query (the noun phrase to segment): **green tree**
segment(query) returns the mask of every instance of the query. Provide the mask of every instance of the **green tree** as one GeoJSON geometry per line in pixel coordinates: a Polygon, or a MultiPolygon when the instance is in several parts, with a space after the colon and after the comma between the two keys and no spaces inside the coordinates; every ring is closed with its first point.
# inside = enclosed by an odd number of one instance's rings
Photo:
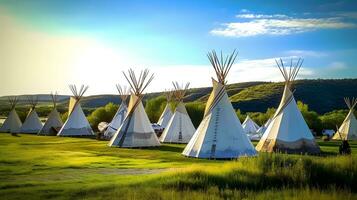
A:
{"type": "Polygon", "coordinates": [[[236,114],[242,124],[245,119],[247,115],[243,114],[240,109],[237,109],[236,114]]]}
{"type": "Polygon", "coordinates": [[[166,105],[166,97],[164,96],[158,96],[158,97],[150,99],[146,102],[145,110],[151,122],[157,122],[166,105]]]}
{"type": "Polygon", "coordinates": [[[205,103],[199,102],[190,102],[185,104],[186,108],[186,109],[189,115],[194,126],[197,128],[201,122],[203,118],[205,107],[205,103]]]}
{"type": "Polygon", "coordinates": [[[65,122],[67,120],[68,116],[68,111],[64,112],[66,113],[61,114],[61,118],[62,122],[65,122]]]}
{"type": "Polygon", "coordinates": [[[331,129],[335,130],[336,128],[336,126],[340,126],[345,118],[348,112],[347,110],[337,110],[330,112],[326,113],[318,118],[321,120],[323,128],[326,129],[331,129]]]}
{"type": "Polygon", "coordinates": [[[310,111],[308,105],[303,103],[304,102],[299,101],[298,100],[297,105],[303,116],[306,122],[310,129],[313,129],[319,136],[321,133],[322,129],[323,129],[321,120],[320,120],[319,116],[316,112],[312,111],[310,111]]]}
{"type": "Polygon", "coordinates": [[[87,118],[91,126],[94,130],[97,130],[97,127],[100,122],[107,122],[109,123],[113,118],[119,106],[112,103],[108,103],[106,106],[95,109],[87,118]]]}

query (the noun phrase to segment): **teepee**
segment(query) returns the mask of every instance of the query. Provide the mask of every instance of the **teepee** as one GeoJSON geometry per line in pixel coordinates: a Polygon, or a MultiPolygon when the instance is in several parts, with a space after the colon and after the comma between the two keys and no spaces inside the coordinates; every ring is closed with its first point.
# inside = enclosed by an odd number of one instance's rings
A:
{"type": "Polygon", "coordinates": [[[123,122],[125,117],[127,113],[127,108],[126,101],[129,95],[130,90],[125,87],[122,88],[118,83],[116,86],[120,97],[121,99],[121,104],[118,109],[111,122],[109,123],[107,128],[105,132],[104,133],[104,138],[109,139],[113,136],[123,122]]]}
{"type": "Polygon", "coordinates": [[[31,106],[30,110],[24,122],[21,127],[20,133],[27,133],[36,134],[41,130],[43,126],[35,109],[38,102],[38,97],[32,96],[27,96],[28,102],[31,106]]]}
{"type": "Polygon", "coordinates": [[[281,102],[264,134],[256,147],[257,151],[272,152],[301,153],[320,153],[320,148],[316,143],[314,138],[301,113],[298,108],[291,89],[292,84],[296,77],[303,62],[300,58],[294,66],[292,59],[289,68],[285,67],[282,60],[280,58],[280,63],[276,62],[279,69],[285,80],[285,86],[281,102]]]}
{"type": "Polygon", "coordinates": [[[59,112],[57,110],[57,93],[53,94],[51,94],[51,96],[53,104],[53,109],[48,116],[48,117],[43,127],[39,132],[38,135],[57,135],[58,132],[63,125],[59,112]]]}
{"type": "Polygon", "coordinates": [[[208,54],[208,57],[216,73],[218,80],[217,81],[212,78],[213,86],[213,90],[211,93],[206,106],[203,119],[201,123],[186,147],[182,154],[189,157],[220,159],[229,159],[244,156],[251,156],[256,155],[256,150],[245,133],[228,97],[227,93],[225,89],[226,85],[226,78],[234,62],[237,55],[235,51],[224,59],[222,53],[220,57],[214,51],[208,54]]]}
{"type": "Polygon", "coordinates": [[[271,121],[271,118],[269,118],[264,125],[263,125],[257,130],[257,134],[258,134],[262,136],[266,130],[269,125],[271,121]]]}
{"type": "Polygon", "coordinates": [[[249,135],[255,134],[259,128],[259,127],[249,116],[248,114],[245,120],[242,125],[244,132],[249,135]]]}
{"type": "Polygon", "coordinates": [[[94,135],[93,131],[81,107],[80,102],[81,99],[88,88],[88,86],[86,86],[82,85],[80,89],[78,91],[75,85],[71,85],[69,86],[74,96],[70,98],[69,108],[70,108],[67,120],[66,121],[58,133],[57,136],[87,136],[94,135]]]}
{"type": "Polygon", "coordinates": [[[180,86],[177,82],[173,83],[175,90],[173,94],[175,98],[175,99],[178,103],[174,113],[170,120],[169,121],[167,126],[163,132],[159,140],[164,143],[188,143],[192,137],[196,130],[188,114],[184,104],[183,99],[187,90],[189,86],[189,82],[184,86],[186,87],[180,86]]]}
{"type": "Polygon", "coordinates": [[[22,123],[15,109],[15,107],[18,101],[18,98],[16,97],[8,97],[8,100],[10,104],[11,108],[11,110],[8,116],[4,122],[0,129],[0,132],[15,133],[19,132],[20,129],[22,125],[22,123]]]}
{"type": "Polygon", "coordinates": [[[345,101],[349,109],[349,112],[346,117],[342,124],[338,130],[335,134],[332,139],[339,140],[343,139],[344,140],[357,140],[357,121],[355,116],[354,115],[354,109],[357,103],[357,99],[353,98],[352,99],[346,98],[344,98],[345,101]]]}
{"type": "Polygon", "coordinates": [[[173,114],[171,108],[170,104],[172,99],[173,92],[171,91],[166,91],[165,94],[167,102],[163,112],[162,113],[157,123],[158,124],[163,128],[166,128],[173,114]]]}
{"type": "Polygon", "coordinates": [[[110,141],[108,145],[110,146],[131,148],[132,147],[148,147],[159,146],[160,143],[153,129],[148,117],[142,104],[143,92],[153,79],[153,74],[149,75],[149,70],[145,69],[145,70],[141,72],[138,78],[137,77],[132,69],[128,69],[128,75],[123,72],[124,76],[130,84],[131,90],[131,94],[128,107],[128,112],[122,124],[113,136],[110,141]]]}

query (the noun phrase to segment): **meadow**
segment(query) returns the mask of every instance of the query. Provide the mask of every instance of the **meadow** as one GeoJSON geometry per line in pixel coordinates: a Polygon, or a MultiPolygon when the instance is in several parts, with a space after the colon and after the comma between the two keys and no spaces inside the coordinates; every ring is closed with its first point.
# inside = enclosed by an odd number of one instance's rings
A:
{"type": "Polygon", "coordinates": [[[181,155],[184,145],[172,144],[165,144],[158,148],[140,149],[131,149],[111,148],[107,146],[107,141],[100,141],[92,139],[38,136],[21,134],[16,137],[1,132],[0,137],[0,199],[288,199],[357,199],[357,142],[351,142],[352,156],[338,156],[338,146],[340,142],[333,141],[323,142],[318,140],[323,153],[319,156],[258,153],[256,157],[233,160],[206,160],[187,158],[181,155]]]}

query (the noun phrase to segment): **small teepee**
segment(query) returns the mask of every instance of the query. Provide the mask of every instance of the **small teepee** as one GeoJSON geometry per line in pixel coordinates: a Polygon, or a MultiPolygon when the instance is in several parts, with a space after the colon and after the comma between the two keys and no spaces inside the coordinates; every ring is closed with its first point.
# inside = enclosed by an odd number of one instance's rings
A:
{"type": "Polygon", "coordinates": [[[122,88],[118,83],[116,86],[120,97],[121,99],[121,104],[118,109],[111,122],[109,123],[107,128],[105,132],[104,133],[104,138],[109,139],[113,136],[123,122],[125,117],[127,113],[127,106],[126,101],[128,97],[130,92],[129,88],[125,87],[122,88]]]}
{"type": "Polygon", "coordinates": [[[349,109],[349,112],[346,117],[342,124],[338,130],[335,134],[332,139],[339,140],[357,140],[357,122],[356,118],[354,114],[354,109],[357,103],[357,99],[353,98],[352,99],[346,98],[344,98],[345,101],[349,109]]]}
{"type": "Polygon", "coordinates": [[[259,127],[249,116],[248,114],[245,120],[242,125],[243,129],[245,132],[245,133],[249,135],[256,134],[256,133],[259,128],[259,127]]]}
{"type": "Polygon", "coordinates": [[[17,97],[8,97],[8,102],[9,100],[11,110],[8,116],[4,122],[0,129],[0,133],[2,132],[11,133],[15,133],[19,132],[22,125],[22,123],[15,109],[18,99],[17,97]]]}
{"type": "Polygon", "coordinates": [[[57,93],[53,94],[51,94],[51,96],[53,104],[53,109],[48,116],[48,117],[43,127],[39,132],[38,134],[41,135],[56,135],[63,125],[59,112],[57,110],[57,93]]]}
{"type": "Polygon", "coordinates": [[[175,90],[173,94],[175,98],[175,99],[178,103],[174,113],[170,120],[169,121],[167,126],[163,132],[159,140],[164,143],[188,143],[192,137],[196,130],[188,114],[184,104],[183,99],[187,90],[189,86],[189,82],[184,86],[186,87],[180,86],[177,82],[173,83],[175,90]]]}
{"type": "Polygon", "coordinates": [[[28,102],[31,106],[30,110],[24,122],[21,127],[20,133],[27,133],[36,134],[41,130],[43,126],[40,120],[35,108],[36,108],[38,101],[38,97],[36,96],[27,96],[28,102]]]}
{"type": "Polygon", "coordinates": [[[80,102],[81,99],[88,88],[88,86],[86,86],[82,85],[80,89],[78,91],[75,85],[71,85],[69,86],[73,94],[73,97],[71,97],[69,105],[70,110],[69,111],[68,117],[66,121],[58,133],[57,136],[89,136],[94,135],[93,131],[81,107],[80,102]]]}
{"type": "Polygon", "coordinates": [[[264,125],[263,125],[257,130],[257,134],[258,134],[262,136],[266,130],[269,125],[271,121],[271,118],[269,118],[264,125]]]}
{"type": "Polygon", "coordinates": [[[148,117],[142,104],[143,92],[153,79],[153,74],[149,76],[149,70],[145,69],[145,70],[141,72],[138,78],[137,77],[132,69],[128,69],[128,74],[123,73],[125,77],[129,83],[131,87],[131,94],[129,103],[128,108],[128,112],[122,124],[113,136],[107,146],[132,148],[137,147],[148,147],[159,146],[160,143],[153,129],[148,117]]]}
{"type": "Polygon", "coordinates": [[[182,154],[189,157],[217,159],[228,159],[237,158],[243,156],[251,156],[256,155],[256,150],[245,133],[228,97],[227,93],[225,89],[226,85],[226,78],[234,62],[237,55],[235,51],[230,55],[225,58],[223,58],[222,52],[220,58],[215,51],[207,55],[216,73],[218,80],[217,81],[212,78],[213,88],[205,108],[204,116],[202,121],[195,133],[184,150],[182,154]]]}
{"type": "Polygon", "coordinates": [[[167,102],[163,112],[162,113],[157,123],[158,124],[163,128],[166,128],[173,114],[171,108],[170,104],[172,99],[173,92],[171,91],[166,91],[165,94],[167,102]]]}
{"type": "Polygon", "coordinates": [[[285,80],[285,86],[281,102],[264,134],[256,147],[257,151],[272,152],[301,153],[310,153],[315,154],[320,152],[320,148],[316,143],[314,138],[301,113],[298,108],[291,89],[293,82],[295,79],[303,62],[300,58],[294,66],[291,59],[290,69],[285,67],[282,60],[280,58],[280,64],[276,61],[277,65],[285,80]]]}

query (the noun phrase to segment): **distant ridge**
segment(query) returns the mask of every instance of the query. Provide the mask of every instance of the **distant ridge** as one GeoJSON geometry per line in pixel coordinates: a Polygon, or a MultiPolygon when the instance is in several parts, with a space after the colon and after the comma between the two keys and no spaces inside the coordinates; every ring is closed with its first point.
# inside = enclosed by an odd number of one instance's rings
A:
{"type": "MultiPolygon", "coordinates": [[[[309,79],[307,80],[298,80],[295,82],[293,90],[295,90],[294,95],[296,99],[308,104],[310,109],[322,114],[337,109],[345,109],[343,97],[357,97],[357,79],[309,79]]],[[[228,85],[227,92],[230,97],[232,104],[235,109],[239,109],[243,112],[265,112],[268,107],[277,107],[281,97],[283,89],[283,82],[245,82],[243,83],[237,83],[228,85]]],[[[84,97],[81,102],[82,106],[85,108],[95,108],[103,106],[111,102],[118,104],[121,102],[120,98],[115,94],[106,94],[104,95],[95,95],[84,97]]],[[[194,88],[187,91],[187,97],[183,100],[186,102],[199,101],[205,103],[212,88],[210,87],[206,87],[202,88],[194,88]]],[[[50,95],[43,94],[39,94],[39,103],[51,103],[52,101],[50,95]]],[[[59,95],[59,105],[67,106],[69,95],[59,95]]],[[[150,99],[164,94],[161,92],[145,94],[144,101],[150,99]]],[[[7,97],[5,96],[0,97],[0,106],[4,106],[7,105],[7,97]]],[[[26,95],[20,95],[19,105],[24,104],[22,100],[26,100],[26,95]]]]}

